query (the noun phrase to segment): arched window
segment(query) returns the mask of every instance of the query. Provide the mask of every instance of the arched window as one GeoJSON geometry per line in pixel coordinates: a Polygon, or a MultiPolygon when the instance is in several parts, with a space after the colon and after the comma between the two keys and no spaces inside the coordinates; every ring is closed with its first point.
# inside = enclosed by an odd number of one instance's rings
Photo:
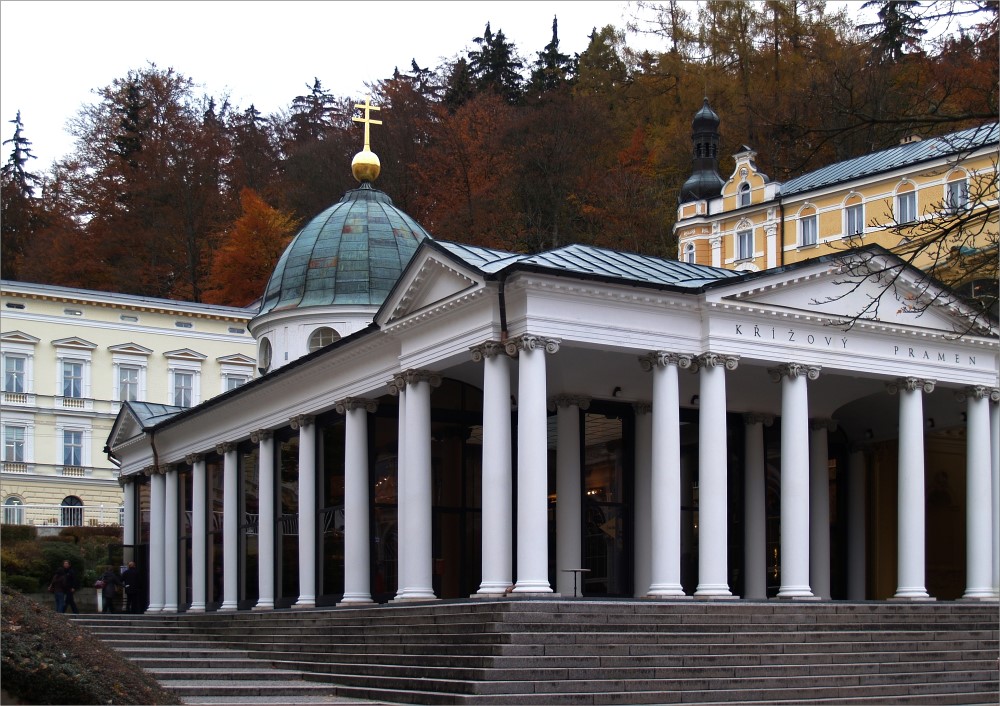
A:
{"type": "Polygon", "coordinates": [[[861,195],[854,194],[846,200],[844,213],[845,219],[845,228],[844,232],[847,237],[860,236],[864,234],[865,230],[865,224],[864,207],[861,195]]]}
{"type": "Polygon", "coordinates": [[[818,244],[818,216],[814,207],[805,207],[799,214],[799,240],[800,246],[811,246],[818,244]]]}
{"type": "Polygon", "coordinates": [[[916,192],[913,184],[909,183],[905,183],[898,188],[896,196],[896,200],[895,219],[897,224],[901,224],[910,223],[916,221],[917,215],[917,207],[916,192]]]}
{"type": "Polygon", "coordinates": [[[968,180],[964,171],[957,171],[949,176],[945,189],[945,205],[948,212],[956,213],[969,208],[969,203],[968,180]]]}
{"type": "Polygon", "coordinates": [[[270,340],[267,338],[262,338],[259,343],[258,348],[258,369],[262,374],[268,372],[271,366],[272,360],[272,346],[270,340]]]}
{"type": "Polygon", "coordinates": [[[75,496],[68,496],[61,502],[60,517],[60,526],[83,526],[83,503],[81,499],[75,496]]]}
{"type": "Polygon", "coordinates": [[[315,330],[310,336],[308,344],[308,349],[310,353],[328,345],[340,339],[340,334],[332,328],[328,327],[322,327],[315,330]]]}
{"type": "Polygon", "coordinates": [[[684,252],[684,262],[691,264],[696,264],[696,257],[695,248],[694,244],[689,242],[685,245],[684,252]]]}
{"type": "Polygon", "coordinates": [[[738,203],[739,207],[749,206],[751,203],[751,188],[749,184],[744,182],[739,186],[738,203]]]}
{"type": "Polygon", "coordinates": [[[24,501],[19,497],[11,495],[6,498],[3,503],[3,524],[24,524],[24,501]]]}

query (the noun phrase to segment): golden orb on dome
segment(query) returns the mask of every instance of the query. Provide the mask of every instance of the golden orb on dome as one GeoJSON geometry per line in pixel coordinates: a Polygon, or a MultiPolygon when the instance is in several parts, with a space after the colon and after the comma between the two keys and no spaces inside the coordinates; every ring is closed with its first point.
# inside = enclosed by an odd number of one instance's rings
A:
{"type": "Polygon", "coordinates": [[[380,161],[377,155],[369,149],[365,149],[356,154],[352,161],[352,173],[355,179],[360,182],[373,182],[379,176],[380,170],[380,161]]]}

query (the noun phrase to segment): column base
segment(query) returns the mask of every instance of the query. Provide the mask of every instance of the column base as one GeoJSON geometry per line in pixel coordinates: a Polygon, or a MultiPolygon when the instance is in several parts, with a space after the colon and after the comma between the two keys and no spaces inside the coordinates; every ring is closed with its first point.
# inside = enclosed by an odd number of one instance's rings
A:
{"type": "Polygon", "coordinates": [[[807,602],[809,601],[818,602],[822,600],[819,596],[811,595],[788,595],[782,596],[780,595],[771,600],[790,601],[800,601],[807,602]]]}
{"type": "Polygon", "coordinates": [[[474,595],[503,595],[511,591],[514,585],[512,580],[506,581],[483,581],[474,595]]]}
{"type": "Polygon", "coordinates": [[[818,599],[812,592],[808,585],[802,586],[781,586],[776,597],[780,599],[818,599]]]}
{"type": "Polygon", "coordinates": [[[523,581],[517,581],[510,595],[527,593],[536,594],[553,594],[552,589],[547,580],[527,580],[523,581]]]}
{"type": "Polygon", "coordinates": [[[364,607],[376,604],[371,599],[355,598],[348,598],[350,599],[345,599],[335,604],[336,607],[364,607]]]}
{"type": "Polygon", "coordinates": [[[678,584],[652,584],[644,597],[649,598],[683,598],[688,597],[685,593],[682,587],[678,584]]]}
{"type": "Polygon", "coordinates": [[[542,591],[536,592],[526,591],[516,592],[516,588],[515,591],[508,594],[504,597],[512,599],[529,598],[561,598],[563,594],[549,590],[548,592],[542,591]]]}
{"type": "Polygon", "coordinates": [[[993,601],[998,600],[998,594],[994,592],[989,588],[982,588],[980,589],[971,589],[967,590],[960,600],[993,601]]]}
{"type": "Polygon", "coordinates": [[[259,601],[252,609],[252,611],[274,610],[274,605],[273,601],[259,601]]]}
{"type": "Polygon", "coordinates": [[[698,586],[694,594],[694,598],[699,599],[706,598],[715,599],[724,598],[722,599],[735,598],[729,589],[728,585],[722,584],[715,585],[709,584],[698,586]]]}
{"type": "Polygon", "coordinates": [[[202,613],[206,612],[206,608],[204,604],[192,604],[187,611],[189,613],[202,613]]]}
{"type": "Polygon", "coordinates": [[[899,588],[894,596],[889,600],[914,600],[923,601],[936,600],[929,595],[924,587],[915,587],[913,588],[899,588]]]}
{"type": "Polygon", "coordinates": [[[293,609],[308,609],[316,607],[315,601],[315,597],[309,596],[311,597],[301,597],[290,607],[293,609]]]}
{"type": "Polygon", "coordinates": [[[649,594],[640,597],[640,600],[660,600],[664,601],[671,600],[693,600],[695,596],[688,595],[683,593],[675,594],[662,594],[658,593],[656,594],[649,594]]]}
{"type": "Polygon", "coordinates": [[[159,613],[163,612],[163,606],[157,606],[151,605],[143,612],[146,614],[159,613]]]}
{"type": "Polygon", "coordinates": [[[439,600],[431,588],[407,588],[398,593],[392,602],[419,601],[430,601],[439,600]]]}
{"type": "Polygon", "coordinates": [[[224,602],[219,609],[220,612],[227,611],[236,611],[238,608],[236,602],[224,602]]]}

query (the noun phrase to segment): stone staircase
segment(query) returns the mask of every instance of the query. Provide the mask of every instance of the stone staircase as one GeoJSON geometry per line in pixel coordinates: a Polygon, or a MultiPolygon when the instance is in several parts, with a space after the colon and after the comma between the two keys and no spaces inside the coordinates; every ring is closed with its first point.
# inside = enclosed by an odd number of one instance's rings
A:
{"type": "Polygon", "coordinates": [[[335,696],[414,704],[845,704],[998,704],[998,606],[996,602],[825,602],[677,601],[671,602],[519,599],[451,601],[358,608],[138,616],[81,616],[78,620],[105,642],[123,651],[188,703],[208,703],[218,698],[282,697],[302,703],[335,696]]]}

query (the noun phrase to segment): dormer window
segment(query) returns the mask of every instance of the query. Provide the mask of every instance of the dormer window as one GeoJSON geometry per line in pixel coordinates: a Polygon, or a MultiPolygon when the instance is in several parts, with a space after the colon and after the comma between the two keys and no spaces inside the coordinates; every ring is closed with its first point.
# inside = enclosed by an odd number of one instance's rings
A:
{"type": "Polygon", "coordinates": [[[321,327],[312,332],[309,339],[308,346],[309,353],[311,353],[340,339],[340,335],[333,328],[327,327],[321,327]]]}
{"type": "Polygon", "coordinates": [[[744,182],[739,186],[738,197],[738,203],[739,207],[743,207],[751,205],[751,189],[749,183],[744,182]]]}

